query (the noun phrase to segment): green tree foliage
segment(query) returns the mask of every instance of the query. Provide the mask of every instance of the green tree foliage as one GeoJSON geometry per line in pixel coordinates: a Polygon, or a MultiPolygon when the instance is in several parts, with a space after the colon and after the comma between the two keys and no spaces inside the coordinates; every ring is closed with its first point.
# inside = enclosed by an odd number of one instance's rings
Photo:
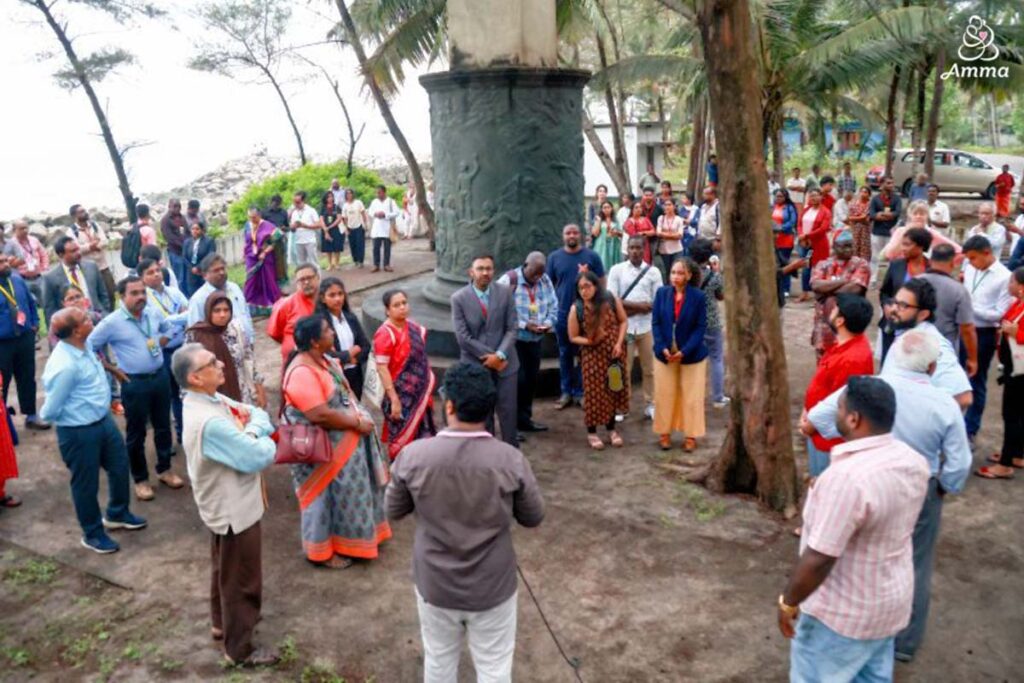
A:
{"type": "MultiPolygon", "coordinates": [[[[228,208],[228,219],[231,229],[240,230],[247,220],[248,207],[254,205],[264,209],[268,206],[273,195],[280,194],[285,207],[290,205],[293,194],[298,191],[306,191],[308,204],[319,210],[322,197],[330,187],[332,179],[345,177],[347,164],[344,160],[323,164],[308,164],[298,169],[275,176],[261,183],[252,186],[228,208]]],[[[367,206],[375,196],[377,186],[383,183],[378,174],[370,170],[356,167],[348,181],[342,184],[347,188],[353,189],[356,196],[367,206]]],[[[404,193],[404,187],[397,185],[388,188],[388,194],[400,204],[404,193]]]]}

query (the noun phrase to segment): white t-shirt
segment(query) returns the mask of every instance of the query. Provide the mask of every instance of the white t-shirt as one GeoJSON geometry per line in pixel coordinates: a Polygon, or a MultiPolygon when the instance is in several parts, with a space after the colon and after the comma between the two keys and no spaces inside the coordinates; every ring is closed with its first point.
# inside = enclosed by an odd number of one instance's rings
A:
{"type": "Polygon", "coordinates": [[[946,223],[945,227],[938,227],[933,224],[932,227],[944,233],[949,230],[950,216],[948,205],[942,201],[936,200],[935,204],[929,205],[929,220],[932,224],[936,221],[946,223]]]}
{"type": "Polygon", "coordinates": [[[682,238],[685,228],[685,222],[683,218],[677,215],[673,216],[670,223],[667,215],[661,215],[658,220],[657,231],[659,235],[666,233],[678,234],[680,239],[664,239],[660,240],[658,248],[658,253],[663,254],[674,254],[683,251],[682,238]]]}
{"type": "Polygon", "coordinates": [[[987,231],[978,224],[971,228],[968,233],[968,238],[977,235],[981,235],[987,238],[990,243],[994,255],[999,259],[1006,242],[1006,229],[1001,223],[993,222],[987,226],[987,231]]]}
{"type": "Polygon", "coordinates": [[[818,214],[818,208],[807,208],[803,214],[800,235],[807,235],[813,229],[814,223],[818,214]]]}
{"type": "Polygon", "coordinates": [[[388,196],[383,200],[378,198],[374,198],[367,210],[372,222],[370,238],[389,238],[391,221],[397,218],[400,212],[398,207],[395,201],[388,196]],[[382,212],[385,214],[384,218],[375,217],[378,212],[382,212]]]}
{"type": "MultiPolygon", "coordinates": [[[[620,299],[644,268],[649,268],[623,301],[653,304],[655,294],[662,284],[661,272],[655,267],[649,267],[645,264],[641,263],[640,267],[633,266],[631,262],[625,261],[612,266],[608,273],[607,289],[620,299]]],[[[630,315],[627,320],[629,333],[636,335],[646,334],[652,330],[652,313],[630,315]]]]}
{"type": "Polygon", "coordinates": [[[803,206],[805,195],[805,189],[807,185],[807,182],[805,178],[791,178],[787,180],[786,187],[789,192],[791,200],[798,206],[803,206]]]}
{"type": "MultiPolygon", "coordinates": [[[[297,221],[305,225],[312,225],[317,223],[320,219],[318,212],[306,203],[302,209],[292,208],[289,212],[289,226],[297,221]]],[[[299,228],[295,230],[294,244],[314,244],[318,242],[318,235],[319,229],[299,228]]]]}
{"type": "Polygon", "coordinates": [[[363,227],[363,215],[365,208],[360,199],[355,199],[351,202],[347,202],[343,204],[342,209],[343,215],[345,219],[345,224],[348,229],[363,227]]]}
{"type": "Polygon", "coordinates": [[[846,227],[844,222],[849,216],[849,206],[844,198],[840,198],[835,204],[833,208],[833,227],[836,229],[842,229],[846,227]]]}

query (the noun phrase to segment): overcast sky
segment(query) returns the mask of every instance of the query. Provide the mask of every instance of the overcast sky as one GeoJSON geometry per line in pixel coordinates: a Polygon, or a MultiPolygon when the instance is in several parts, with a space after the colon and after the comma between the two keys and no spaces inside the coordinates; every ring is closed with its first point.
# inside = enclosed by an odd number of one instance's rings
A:
{"type": "MultiPolygon", "coordinates": [[[[188,12],[199,4],[190,0],[163,0],[157,4],[169,10],[170,16],[122,27],[95,11],[59,2],[54,10],[66,16],[80,56],[107,44],[132,50],[138,61],[97,85],[119,146],[134,141],[149,141],[153,144],[129,152],[127,163],[133,189],[140,197],[180,185],[230,160],[264,147],[273,155],[297,155],[297,146],[279,100],[269,85],[242,82],[185,68],[196,38],[204,29],[188,12]]],[[[0,92],[4,93],[2,174],[0,220],[44,210],[59,211],[75,202],[93,206],[120,206],[115,174],[86,95],[80,90],[68,93],[57,86],[51,74],[65,65],[63,59],[36,60],[41,51],[59,52],[59,45],[37,10],[17,2],[6,2],[0,12],[0,92]]],[[[317,160],[341,158],[347,149],[344,122],[333,93],[320,74],[301,80],[308,68],[295,66],[284,88],[301,130],[306,151],[317,160]]],[[[373,101],[361,90],[352,53],[329,46],[310,50],[308,54],[334,70],[355,121],[368,123],[356,157],[400,158],[373,101]]],[[[395,113],[416,154],[422,158],[430,153],[428,101],[414,74],[410,74],[404,90],[394,104],[395,113]]],[[[292,38],[298,45],[321,40],[331,26],[333,2],[293,2],[292,38]]]]}

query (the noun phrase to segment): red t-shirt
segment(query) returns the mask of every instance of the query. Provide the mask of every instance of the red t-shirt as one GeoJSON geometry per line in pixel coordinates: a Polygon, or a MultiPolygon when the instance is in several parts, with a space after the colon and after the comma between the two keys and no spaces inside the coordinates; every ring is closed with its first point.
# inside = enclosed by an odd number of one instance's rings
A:
{"type": "Polygon", "coordinates": [[[270,337],[281,344],[282,359],[286,359],[291,351],[295,347],[294,336],[295,323],[302,318],[311,315],[314,309],[315,300],[307,298],[300,292],[296,292],[286,298],[278,300],[273,307],[271,315],[267,323],[267,332],[270,337]]]}
{"type": "MultiPolygon", "coordinates": [[[[861,333],[844,344],[837,344],[826,351],[819,362],[816,372],[807,388],[805,395],[804,408],[808,410],[846,384],[849,377],[857,375],[872,375],[874,371],[874,360],[871,347],[865,335],[861,333]]],[[[824,452],[829,452],[833,446],[843,443],[843,439],[826,439],[817,433],[812,437],[815,447],[824,452]]]]}

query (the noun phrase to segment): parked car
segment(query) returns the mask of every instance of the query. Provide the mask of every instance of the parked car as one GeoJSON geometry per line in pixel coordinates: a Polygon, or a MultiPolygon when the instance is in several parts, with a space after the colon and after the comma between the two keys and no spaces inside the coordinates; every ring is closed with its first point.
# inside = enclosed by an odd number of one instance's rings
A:
{"type": "MultiPolygon", "coordinates": [[[[995,195],[995,180],[1002,170],[974,154],[954,149],[936,149],[935,154],[934,173],[932,181],[940,187],[941,192],[980,193],[984,198],[993,199],[995,195]]],[[[906,196],[915,180],[914,163],[914,154],[918,156],[916,172],[922,172],[925,152],[906,149],[896,149],[894,153],[894,158],[892,175],[897,188],[906,196]]],[[[880,165],[871,167],[866,176],[866,184],[876,191],[880,188],[881,178],[884,174],[884,166],[880,165]]],[[[1020,185],[1020,175],[1014,174],[1017,184],[1020,185]]]]}

